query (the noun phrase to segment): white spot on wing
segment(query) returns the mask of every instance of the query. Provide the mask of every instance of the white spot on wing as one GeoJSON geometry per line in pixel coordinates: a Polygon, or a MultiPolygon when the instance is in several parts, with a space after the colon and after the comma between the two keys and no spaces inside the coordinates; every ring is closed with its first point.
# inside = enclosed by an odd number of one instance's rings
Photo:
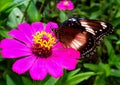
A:
{"type": "Polygon", "coordinates": [[[85,27],[86,31],[87,31],[93,34],[94,35],[95,35],[94,30],[89,26],[87,22],[80,22],[83,27],[85,27]]]}
{"type": "Polygon", "coordinates": [[[70,18],[69,21],[76,21],[76,19],[74,18],[70,18]]]}
{"type": "Polygon", "coordinates": [[[107,28],[107,26],[104,22],[100,22],[100,23],[103,27],[103,29],[107,28]]]}
{"type": "Polygon", "coordinates": [[[71,47],[77,49],[81,47],[82,46],[82,42],[81,44],[78,40],[73,40],[71,44],[71,47]]]}
{"type": "Polygon", "coordinates": [[[90,28],[86,27],[85,29],[87,29],[85,30],[93,34],[94,35],[95,35],[94,30],[93,30],[90,28]]]}

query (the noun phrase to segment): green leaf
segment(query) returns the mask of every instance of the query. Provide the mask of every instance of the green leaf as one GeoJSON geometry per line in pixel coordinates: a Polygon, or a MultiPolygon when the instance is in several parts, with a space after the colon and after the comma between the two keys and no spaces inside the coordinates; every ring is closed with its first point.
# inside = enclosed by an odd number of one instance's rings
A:
{"type": "Polygon", "coordinates": [[[115,53],[111,43],[107,38],[104,38],[104,42],[106,46],[108,54],[108,55],[112,57],[114,54],[115,53]]]}
{"type": "Polygon", "coordinates": [[[6,77],[7,85],[23,85],[23,80],[22,82],[21,76],[8,70],[6,70],[3,76],[5,76],[6,77]]]}
{"type": "Polygon", "coordinates": [[[5,80],[1,79],[0,80],[0,85],[6,85],[6,84],[5,80]]]}
{"type": "Polygon", "coordinates": [[[64,11],[60,11],[60,16],[59,14],[60,20],[60,22],[62,22],[66,20],[67,18],[68,20],[68,18],[64,11]]]}
{"type": "Polygon", "coordinates": [[[49,16],[52,18],[59,16],[58,15],[58,13],[51,13],[49,16]]]}
{"type": "Polygon", "coordinates": [[[24,2],[28,0],[14,0],[12,3],[5,11],[7,13],[11,12],[13,9],[23,4],[24,3],[26,3],[24,2]]]}
{"type": "Polygon", "coordinates": [[[39,14],[35,5],[32,1],[31,3],[27,11],[27,12],[30,22],[36,22],[41,20],[42,16],[43,15],[39,14]]]}
{"type": "Polygon", "coordinates": [[[108,76],[110,75],[111,68],[110,70],[110,65],[108,64],[103,64],[103,68],[107,77],[108,76]]]}
{"type": "Polygon", "coordinates": [[[110,73],[111,76],[120,77],[120,68],[119,70],[113,69],[111,69],[111,75],[110,73]]]}
{"type": "Polygon", "coordinates": [[[68,73],[67,77],[68,79],[72,76],[79,72],[80,70],[80,68],[77,69],[68,73]]]}
{"type": "Polygon", "coordinates": [[[5,38],[10,38],[9,34],[8,36],[8,31],[6,30],[0,30],[0,35],[5,38]]]}
{"type": "Polygon", "coordinates": [[[8,75],[6,75],[6,81],[7,85],[16,85],[12,78],[8,75]]]}
{"type": "Polygon", "coordinates": [[[119,45],[120,44],[120,40],[119,40],[115,43],[119,45]]]}
{"type": "Polygon", "coordinates": [[[113,19],[112,23],[115,28],[117,26],[120,25],[119,20],[120,22],[120,17],[117,17],[119,18],[113,19]]]}
{"type": "Polygon", "coordinates": [[[14,10],[9,14],[8,19],[7,25],[12,28],[16,28],[19,23],[21,23],[21,22],[23,15],[23,14],[19,8],[14,8],[16,9],[12,9],[14,10]]]}
{"type": "Polygon", "coordinates": [[[103,75],[101,76],[96,76],[95,80],[93,85],[105,85],[105,76],[103,75]]]}
{"type": "Polygon", "coordinates": [[[100,14],[100,11],[95,12],[91,13],[90,18],[91,19],[95,19],[100,16],[101,12],[100,14]]]}
{"type": "Polygon", "coordinates": [[[115,35],[110,35],[106,37],[109,39],[112,40],[118,40],[118,37],[115,35]]]}
{"type": "Polygon", "coordinates": [[[80,73],[72,77],[67,80],[66,81],[64,84],[65,85],[75,85],[83,81],[88,79],[90,77],[96,74],[93,72],[86,72],[84,73],[80,73]]]}
{"type": "Polygon", "coordinates": [[[22,77],[23,83],[25,85],[33,85],[31,79],[26,77],[22,77]]]}
{"type": "Polygon", "coordinates": [[[109,64],[112,65],[117,65],[115,66],[120,68],[119,65],[120,67],[120,55],[114,55],[113,57],[109,58],[109,64]]]}
{"type": "MultiPolygon", "coordinates": [[[[118,9],[118,11],[116,15],[116,17],[120,17],[120,9],[118,9]]],[[[114,20],[114,19],[113,18],[113,20],[114,20]]]]}
{"type": "Polygon", "coordinates": [[[116,32],[119,36],[120,34],[120,29],[116,29],[116,32]]]}
{"type": "Polygon", "coordinates": [[[1,12],[7,8],[12,4],[13,0],[0,0],[0,12],[1,12]]]}
{"type": "Polygon", "coordinates": [[[56,83],[58,79],[56,79],[52,77],[50,77],[45,83],[44,85],[55,85],[55,83],[56,83]]]}
{"type": "Polygon", "coordinates": [[[93,71],[97,71],[101,70],[101,67],[99,65],[93,64],[86,64],[88,63],[84,64],[84,67],[89,69],[93,71]]]}
{"type": "Polygon", "coordinates": [[[94,64],[96,65],[92,64],[84,64],[84,67],[96,72],[98,72],[96,73],[102,75],[105,74],[107,76],[111,75],[110,74],[110,65],[108,64],[99,63],[98,65],[94,64]]]}

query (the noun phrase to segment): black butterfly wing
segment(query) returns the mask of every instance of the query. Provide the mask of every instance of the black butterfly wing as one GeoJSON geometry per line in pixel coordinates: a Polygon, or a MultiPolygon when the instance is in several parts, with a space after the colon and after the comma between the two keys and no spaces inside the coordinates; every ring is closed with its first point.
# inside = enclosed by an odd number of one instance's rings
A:
{"type": "Polygon", "coordinates": [[[71,47],[75,49],[79,50],[83,58],[84,57],[88,57],[92,55],[96,52],[96,45],[99,45],[100,42],[103,37],[108,34],[112,32],[112,30],[113,30],[111,25],[108,23],[102,21],[92,20],[85,19],[81,18],[71,18],[67,20],[62,23],[56,34],[58,39],[59,39],[59,41],[63,43],[66,48],[71,47]]]}
{"type": "Polygon", "coordinates": [[[84,27],[85,27],[86,31],[90,32],[92,34],[96,37],[96,44],[99,45],[101,40],[105,37],[103,36],[105,36],[113,32],[113,28],[111,24],[108,23],[103,21],[93,20],[83,19],[85,20],[80,20],[81,25],[84,27]]]}

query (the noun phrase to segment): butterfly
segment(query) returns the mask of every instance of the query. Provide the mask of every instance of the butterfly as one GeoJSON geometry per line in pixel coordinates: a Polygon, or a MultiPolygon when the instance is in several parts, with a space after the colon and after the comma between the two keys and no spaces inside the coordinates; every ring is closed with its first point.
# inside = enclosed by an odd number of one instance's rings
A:
{"type": "Polygon", "coordinates": [[[71,47],[79,51],[80,51],[82,57],[88,57],[94,55],[96,51],[96,46],[98,46],[103,38],[107,35],[113,32],[113,26],[110,24],[104,21],[94,20],[82,18],[69,18],[69,19],[64,21],[60,26],[60,28],[55,31],[55,34],[58,39],[62,44],[63,42],[64,47],[68,48],[72,48],[71,47]]]}

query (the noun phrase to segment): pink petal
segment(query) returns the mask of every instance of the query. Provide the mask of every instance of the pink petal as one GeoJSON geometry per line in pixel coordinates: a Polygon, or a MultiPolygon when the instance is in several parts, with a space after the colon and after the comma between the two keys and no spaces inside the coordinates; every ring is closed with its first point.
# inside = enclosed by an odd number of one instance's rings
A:
{"type": "Polygon", "coordinates": [[[62,43],[59,42],[53,46],[52,51],[57,52],[55,53],[59,52],[57,53],[63,53],[63,52],[68,55],[74,58],[75,58],[79,59],[80,57],[80,52],[72,48],[64,48],[62,44],[62,43]]]}
{"type": "Polygon", "coordinates": [[[31,26],[29,25],[31,24],[25,23],[21,23],[23,24],[19,24],[18,27],[21,32],[23,32],[23,33],[31,38],[33,33],[33,30],[31,26]]]}
{"type": "Polygon", "coordinates": [[[4,58],[17,58],[22,56],[26,56],[31,54],[31,52],[30,48],[26,46],[22,43],[16,40],[12,39],[3,39],[1,42],[2,54],[4,58]]]}
{"type": "Polygon", "coordinates": [[[77,62],[77,59],[74,59],[72,58],[70,59],[70,56],[63,56],[63,55],[59,56],[59,58],[54,59],[56,62],[58,62],[61,67],[65,68],[65,69],[67,69],[67,70],[74,70],[75,69],[78,62],[77,62]],[[62,56],[62,57],[61,57],[62,56]]]}
{"type": "Polygon", "coordinates": [[[24,33],[19,30],[16,30],[14,29],[10,31],[9,34],[15,38],[27,44],[27,45],[31,45],[32,44],[32,40],[30,36],[28,36],[24,33]]]}
{"type": "Polygon", "coordinates": [[[63,50],[64,47],[63,47],[62,43],[59,42],[55,44],[52,48],[53,52],[55,50],[63,50]]]}
{"type": "Polygon", "coordinates": [[[28,23],[22,23],[18,25],[19,30],[18,28],[18,30],[13,30],[8,33],[15,38],[16,38],[21,41],[22,41],[27,44],[33,43],[32,42],[32,40],[33,36],[32,38],[33,31],[31,27],[28,23]]]}
{"type": "MultiPolygon", "coordinates": [[[[56,63],[56,61],[53,61],[52,58],[48,58],[46,62],[46,68],[49,74],[53,76],[55,78],[61,77],[63,75],[63,71],[61,66],[56,63]]],[[[51,57],[52,57],[52,56],[51,55],[51,57]]]]}
{"type": "Polygon", "coordinates": [[[46,76],[47,75],[47,71],[45,67],[45,64],[44,59],[37,59],[37,61],[35,62],[30,70],[30,76],[31,76],[33,80],[43,80],[46,76]]]}
{"type": "Polygon", "coordinates": [[[29,70],[35,61],[36,59],[36,57],[32,56],[28,56],[30,57],[23,58],[18,60],[13,64],[12,69],[13,71],[19,74],[22,74],[29,70]]]}
{"type": "Polygon", "coordinates": [[[53,33],[52,29],[57,29],[58,27],[57,23],[52,22],[48,22],[46,25],[46,29],[44,29],[48,32],[53,33]]]}
{"type": "Polygon", "coordinates": [[[68,4],[67,9],[69,10],[73,10],[74,8],[74,6],[72,2],[70,1],[68,1],[68,4]]]}
{"type": "Polygon", "coordinates": [[[64,1],[60,1],[57,5],[57,8],[60,10],[70,10],[74,9],[74,5],[73,5],[72,1],[67,1],[67,4],[68,5],[64,5],[64,4],[66,1],[67,0],[62,0],[64,1]]]}
{"type": "Polygon", "coordinates": [[[74,58],[79,59],[80,57],[80,52],[72,48],[67,48],[62,51],[66,52],[66,55],[68,55],[72,58],[74,58]]]}
{"type": "Polygon", "coordinates": [[[60,10],[66,10],[67,8],[63,5],[64,3],[64,1],[60,1],[57,5],[57,8],[60,10]]]}
{"type": "Polygon", "coordinates": [[[44,26],[42,22],[33,22],[32,25],[31,25],[34,33],[38,31],[43,31],[44,30],[44,26]]]}
{"type": "Polygon", "coordinates": [[[55,50],[53,51],[53,55],[51,55],[55,57],[53,57],[54,59],[52,60],[56,60],[55,61],[59,63],[57,64],[59,64],[63,67],[69,70],[74,70],[75,69],[78,62],[77,61],[78,58],[79,60],[80,56],[79,52],[71,48],[66,48],[68,49],[63,49],[59,50],[61,49],[55,50]]]}

